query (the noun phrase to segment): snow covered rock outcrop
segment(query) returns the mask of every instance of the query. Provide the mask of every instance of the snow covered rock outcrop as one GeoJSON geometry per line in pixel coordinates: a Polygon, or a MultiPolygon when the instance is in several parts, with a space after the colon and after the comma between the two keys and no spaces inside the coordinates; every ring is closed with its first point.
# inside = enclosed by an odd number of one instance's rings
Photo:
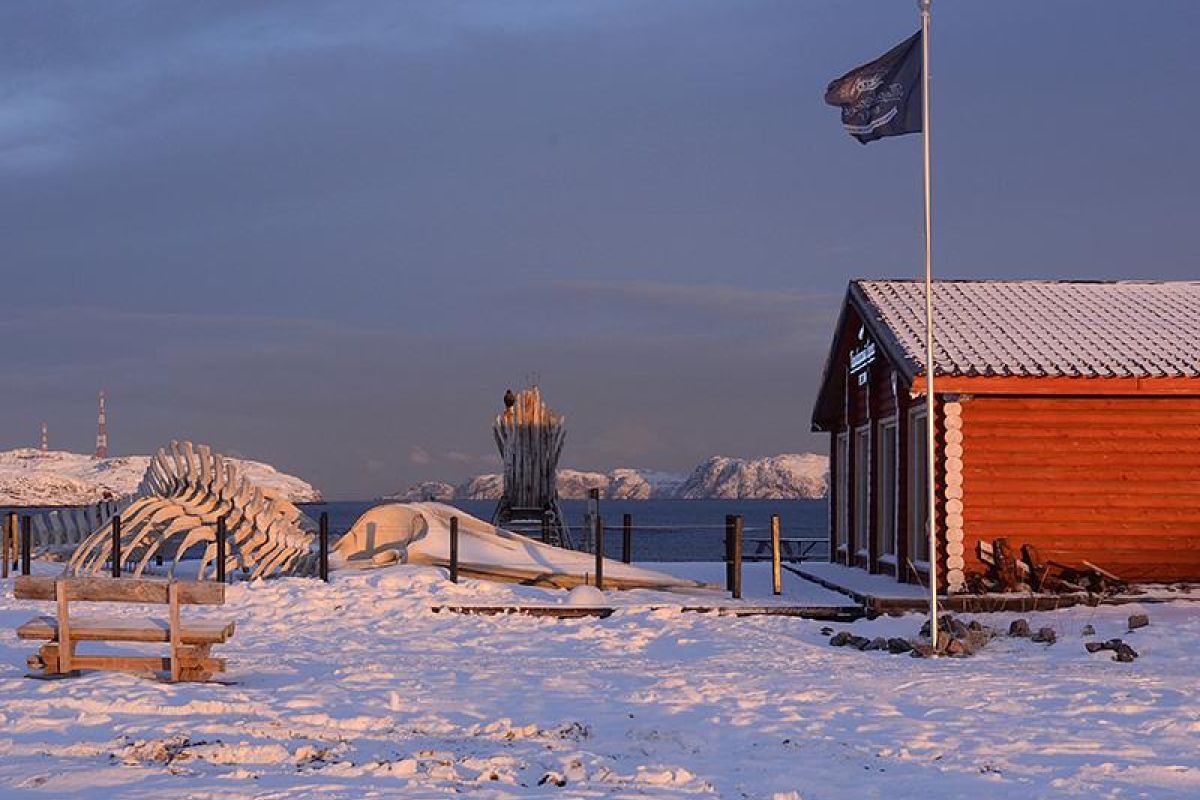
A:
{"type": "MultiPolygon", "coordinates": [[[[97,460],[88,455],[57,451],[44,452],[30,447],[0,453],[0,505],[85,505],[132,494],[137,488],[150,463],[150,456],[124,456],[97,460]]],[[[314,502],[322,499],[319,491],[303,480],[276,470],[273,466],[256,461],[228,458],[249,481],[291,502],[314,502]]]]}
{"type": "Polygon", "coordinates": [[[828,457],[818,454],[788,454],[751,460],[714,456],[698,466],[678,490],[677,497],[681,499],[702,499],[706,498],[739,499],[815,498],[825,497],[827,490],[828,457]]]}
{"type": "Polygon", "coordinates": [[[436,481],[425,481],[412,485],[407,489],[393,496],[393,499],[408,501],[435,501],[442,502],[455,499],[456,493],[456,487],[452,484],[436,481]]]}
{"type": "MultiPolygon", "coordinates": [[[[774,499],[823,498],[827,491],[828,458],[820,454],[788,454],[749,460],[715,456],[698,465],[689,475],[644,469],[619,468],[606,473],[562,469],[558,470],[558,491],[562,499],[586,499],[589,489],[598,488],[605,499],[774,499]]],[[[502,495],[503,483],[500,474],[484,474],[472,478],[456,487],[440,482],[419,483],[389,499],[403,500],[496,500],[502,495]]]]}

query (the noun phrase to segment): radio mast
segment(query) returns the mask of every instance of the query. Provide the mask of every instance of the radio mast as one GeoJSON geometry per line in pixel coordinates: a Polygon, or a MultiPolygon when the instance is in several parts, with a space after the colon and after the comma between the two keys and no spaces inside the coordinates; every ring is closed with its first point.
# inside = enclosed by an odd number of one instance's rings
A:
{"type": "Polygon", "coordinates": [[[94,458],[101,459],[108,457],[108,439],[106,429],[106,399],[104,390],[100,390],[99,397],[98,428],[94,458]]]}

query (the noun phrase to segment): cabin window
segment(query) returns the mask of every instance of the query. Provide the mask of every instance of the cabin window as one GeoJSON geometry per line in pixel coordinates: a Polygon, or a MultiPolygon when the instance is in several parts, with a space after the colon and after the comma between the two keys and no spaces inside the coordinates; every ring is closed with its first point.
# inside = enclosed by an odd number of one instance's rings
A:
{"type": "Polygon", "coordinates": [[[909,511],[908,525],[909,557],[915,563],[927,565],[929,561],[929,545],[928,522],[929,514],[928,491],[927,413],[914,411],[910,416],[908,457],[909,479],[908,507],[909,511]]]}
{"type": "Polygon", "coordinates": [[[865,426],[854,431],[855,460],[854,493],[855,513],[854,527],[857,551],[865,554],[870,533],[870,470],[871,462],[870,439],[870,426],[865,426]]]}
{"type": "Polygon", "coordinates": [[[876,455],[877,461],[875,494],[877,505],[876,553],[885,560],[894,560],[896,551],[897,477],[897,426],[896,419],[878,423],[876,455]]]}
{"type": "Polygon", "coordinates": [[[835,535],[836,547],[843,550],[848,547],[849,533],[850,484],[849,467],[849,432],[841,432],[836,439],[836,498],[835,535]]]}

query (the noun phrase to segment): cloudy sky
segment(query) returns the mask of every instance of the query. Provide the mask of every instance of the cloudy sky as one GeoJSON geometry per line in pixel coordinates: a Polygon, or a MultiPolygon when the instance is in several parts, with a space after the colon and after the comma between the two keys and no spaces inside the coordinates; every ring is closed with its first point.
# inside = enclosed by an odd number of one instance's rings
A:
{"type": "MultiPolygon", "coordinates": [[[[44,418],[56,448],[90,450],[97,389],[108,389],[113,452],[142,453],[175,436],[272,462],[313,481],[333,497],[370,497],[420,479],[457,479],[492,467],[489,423],[504,390],[534,376],[570,424],[565,461],[574,466],[684,468],[713,453],[754,456],[824,447],[807,429],[813,394],[839,300],[850,277],[916,276],[921,261],[919,136],[857,145],[820,98],[827,81],[899,42],[917,27],[915,3],[898,0],[613,0],[586,2],[49,2],[0,5],[0,225],[2,229],[0,447],[34,445],[44,418]]],[[[1200,278],[1200,111],[1197,2],[957,2],[935,8],[936,269],[942,277],[1200,278]]]]}

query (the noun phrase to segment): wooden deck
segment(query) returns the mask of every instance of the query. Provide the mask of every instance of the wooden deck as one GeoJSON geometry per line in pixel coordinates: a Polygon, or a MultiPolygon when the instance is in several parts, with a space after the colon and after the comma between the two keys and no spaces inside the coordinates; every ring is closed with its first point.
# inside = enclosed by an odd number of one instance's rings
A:
{"type": "MultiPolygon", "coordinates": [[[[818,563],[784,566],[785,570],[828,589],[841,593],[860,606],[866,615],[926,611],[929,606],[928,594],[919,594],[921,589],[910,584],[893,583],[888,576],[870,575],[863,570],[835,564],[818,563]]],[[[1161,603],[1177,601],[1200,601],[1200,585],[1190,592],[1169,590],[1165,587],[1151,587],[1141,594],[1127,594],[1099,597],[1083,593],[1067,594],[1009,593],[939,596],[939,605],[943,610],[958,613],[1023,612],[1048,611],[1080,605],[1118,605],[1140,603],[1161,603]]]]}

